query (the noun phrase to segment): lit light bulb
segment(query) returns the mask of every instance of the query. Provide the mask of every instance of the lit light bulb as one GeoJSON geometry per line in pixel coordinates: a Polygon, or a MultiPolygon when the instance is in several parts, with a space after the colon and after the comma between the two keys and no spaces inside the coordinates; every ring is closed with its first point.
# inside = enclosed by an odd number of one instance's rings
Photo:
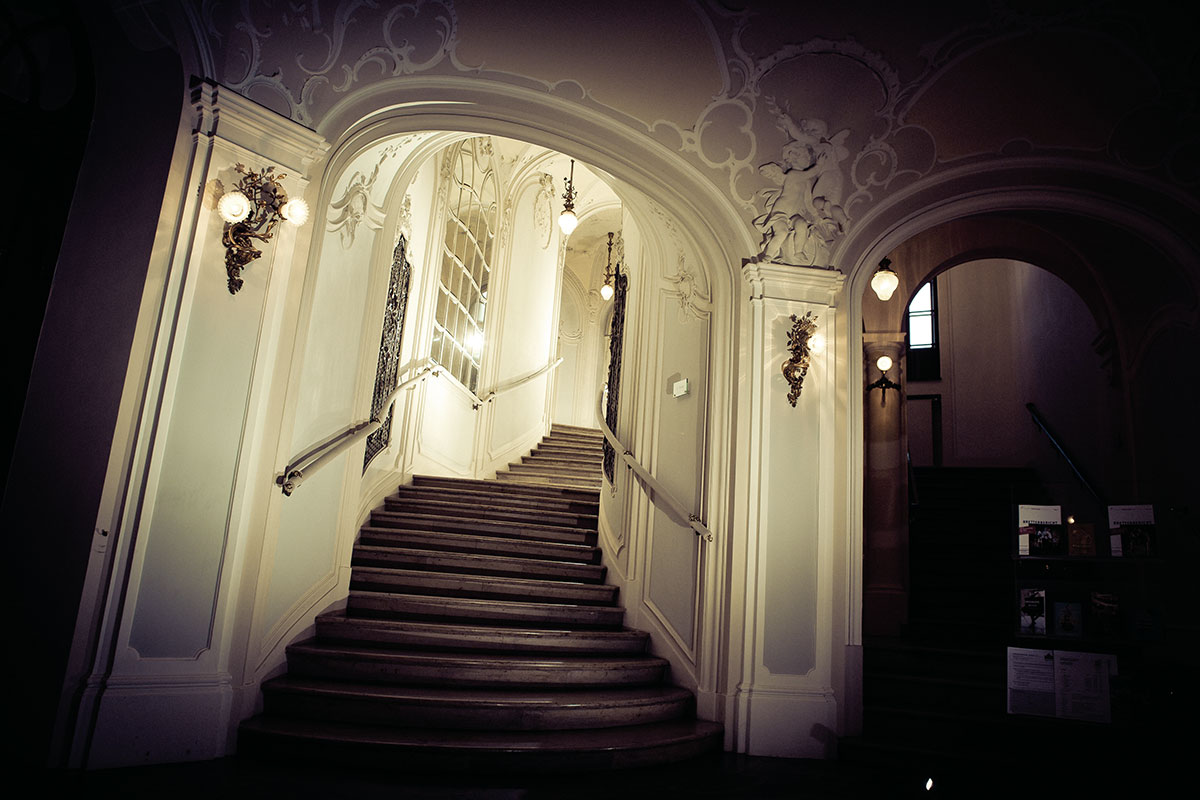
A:
{"type": "Polygon", "coordinates": [[[603,300],[607,301],[612,299],[614,292],[614,287],[609,283],[605,283],[600,288],[599,292],[603,300]]]}
{"type": "Polygon", "coordinates": [[[307,220],[309,216],[309,207],[306,201],[301,198],[295,198],[290,200],[281,207],[280,212],[283,218],[293,225],[299,226],[304,224],[307,220]]]}
{"type": "Polygon", "coordinates": [[[573,211],[565,210],[560,214],[559,221],[559,225],[561,230],[564,235],[570,235],[576,228],[578,224],[578,219],[573,211]]]}
{"type": "Polygon", "coordinates": [[[879,269],[874,274],[870,283],[871,287],[881,301],[887,302],[899,286],[899,277],[890,267],[890,261],[885,258],[880,263],[879,269]]]}
{"type": "Polygon", "coordinates": [[[245,194],[238,190],[234,190],[224,194],[218,202],[218,213],[224,221],[231,224],[243,221],[249,216],[251,208],[249,200],[245,194]]]}
{"type": "Polygon", "coordinates": [[[826,345],[826,341],[824,335],[820,333],[814,333],[810,340],[810,351],[815,354],[820,354],[824,352],[826,345]]]}
{"type": "Polygon", "coordinates": [[[882,355],[877,359],[876,366],[882,373],[886,373],[893,365],[893,361],[888,355],[882,355]]]}

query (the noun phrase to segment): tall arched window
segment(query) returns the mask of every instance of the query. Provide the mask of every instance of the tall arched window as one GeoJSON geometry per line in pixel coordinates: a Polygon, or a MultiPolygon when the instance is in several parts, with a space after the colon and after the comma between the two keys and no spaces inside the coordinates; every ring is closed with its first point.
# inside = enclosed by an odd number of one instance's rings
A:
{"type": "Polygon", "coordinates": [[[907,366],[909,381],[931,381],[940,379],[940,343],[938,333],[938,318],[936,281],[931,281],[925,283],[918,289],[910,303],[907,312],[908,337],[907,354],[907,366]]]}
{"type": "Polygon", "coordinates": [[[463,141],[451,155],[439,288],[430,356],[471,392],[476,391],[484,346],[484,323],[497,229],[497,184],[491,165],[489,140],[476,138],[463,141]]]}

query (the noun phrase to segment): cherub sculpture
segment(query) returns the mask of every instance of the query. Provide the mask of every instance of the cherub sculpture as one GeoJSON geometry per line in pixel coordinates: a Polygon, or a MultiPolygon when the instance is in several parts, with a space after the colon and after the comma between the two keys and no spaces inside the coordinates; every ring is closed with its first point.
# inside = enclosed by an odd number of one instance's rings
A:
{"type": "Polygon", "coordinates": [[[782,150],[782,163],[770,162],[759,167],[759,173],[780,186],[780,190],[767,190],[767,212],[753,221],[764,233],[760,258],[774,262],[814,264],[821,248],[826,247],[845,232],[848,219],[841,205],[844,180],[840,164],[850,155],[844,143],[850,132],[848,128],[829,138],[826,122],[815,119],[805,119],[797,123],[770,102],[780,128],[791,137],[782,150]]]}

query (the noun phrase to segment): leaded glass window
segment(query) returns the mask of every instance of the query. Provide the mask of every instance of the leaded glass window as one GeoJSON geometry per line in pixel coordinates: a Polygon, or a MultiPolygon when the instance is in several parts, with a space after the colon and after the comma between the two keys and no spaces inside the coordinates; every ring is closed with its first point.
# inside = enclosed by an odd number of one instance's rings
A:
{"type": "Polygon", "coordinates": [[[470,391],[476,391],[484,346],[484,323],[497,231],[497,185],[484,139],[471,139],[462,143],[452,155],[440,271],[440,278],[430,356],[470,391]]]}

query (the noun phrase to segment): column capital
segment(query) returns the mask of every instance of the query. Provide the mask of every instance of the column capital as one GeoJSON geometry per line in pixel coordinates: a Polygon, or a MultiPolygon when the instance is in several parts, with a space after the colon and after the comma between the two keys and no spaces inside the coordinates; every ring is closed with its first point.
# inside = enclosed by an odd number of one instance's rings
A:
{"type": "Polygon", "coordinates": [[[830,269],[785,265],[749,260],[743,263],[742,272],[744,278],[750,286],[752,300],[769,299],[807,302],[833,307],[845,281],[845,275],[838,270],[830,269]]]}
{"type": "Polygon", "coordinates": [[[884,333],[863,333],[864,350],[869,362],[873,363],[874,359],[881,355],[887,355],[893,358],[893,361],[897,361],[904,347],[906,336],[903,332],[888,332],[884,333]]]}

